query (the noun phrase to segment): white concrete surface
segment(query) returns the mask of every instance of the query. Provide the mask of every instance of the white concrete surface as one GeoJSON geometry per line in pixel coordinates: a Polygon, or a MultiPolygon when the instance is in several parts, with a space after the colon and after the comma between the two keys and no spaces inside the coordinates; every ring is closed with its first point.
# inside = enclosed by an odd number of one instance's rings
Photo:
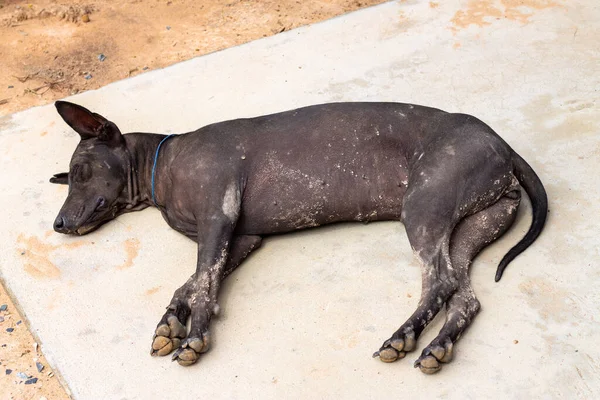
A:
{"type": "MultiPolygon", "coordinates": [[[[411,367],[419,352],[388,366],[370,356],[416,307],[421,277],[400,224],[345,225],[272,238],[228,280],[221,295],[222,317],[213,322],[214,346],[195,367],[185,368],[149,354],[152,332],[173,292],[195,269],[195,244],[167,227],[155,209],[124,216],[87,237],[71,238],[53,233],[50,226],[65,197],[67,188],[47,183],[52,173],[65,171],[78,139],[49,105],[0,119],[0,169],[2,173],[1,274],[23,309],[49,360],[61,373],[77,399],[201,398],[205,399],[342,398],[346,399],[389,398],[596,398],[600,397],[599,298],[600,144],[600,5],[596,0],[556,1],[523,1],[539,8],[511,7],[515,2],[440,1],[437,7],[418,1],[392,2],[132,78],[70,98],[110,118],[126,131],[182,132],[222,119],[263,114],[321,102],[347,100],[387,100],[417,103],[474,114],[488,123],[533,165],[545,183],[550,199],[550,218],[541,239],[510,265],[500,284],[492,281],[498,260],[526,231],[531,217],[526,209],[511,233],[481,255],[473,271],[474,286],[484,309],[456,348],[456,360],[434,376],[426,376],[411,367]],[[461,28],[465,21],[486,22],[461,28]]],[[[438,318],[419,343],[419,351],[436,335],[442,321],[438,318]]]]}

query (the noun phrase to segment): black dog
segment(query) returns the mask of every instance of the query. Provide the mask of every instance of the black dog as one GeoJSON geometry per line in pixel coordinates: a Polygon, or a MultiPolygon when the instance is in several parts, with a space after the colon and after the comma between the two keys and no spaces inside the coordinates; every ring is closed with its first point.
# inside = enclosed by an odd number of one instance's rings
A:
{"type": "Polygon", "coordinates": [[[78,105],[60,101],[55,104],[60,115],[81,137],[70,164],[70,172],[55,175],[50,182],[69,184],[69,194],[53,226],[57,232],[83,235],[121,214],[154,205],[160,209],[169,226],[198,241],[197,271],[177,290],[156,329],[151,354],[163,356],[175,350],[173,357],[182,365],[192,365],[209,347],[209,321],[218,311],[217,297],[221,281],[260,245],[263,236],[346,221],[402,220],[413,250],[422,265],[422,294],[416,312],[373,354],[388,363],[413,350],[422,331],[446,303],[447,315],[442,330],[414,364],[426,373],[434,373],[452,359],[453,345],[481,308],[467,276],[473,259],[483,247],[499,238],[513,223],[524,186],[532,201],[533,222],[525,237],[502,258],[495,279],[499,280],[507,264],[534,242],[544,227],[547,211],[547,199],[544,187],[532,168],[484,123],[473,117],[415,105],[392,103],[343,103],[319,105],[271,115],[216,123],[186,134],[171,136],[146,133],[122,134],[114,123],[78,105]],[[191,316],[191,328],[189,334],[184,325],[191,316]]]}

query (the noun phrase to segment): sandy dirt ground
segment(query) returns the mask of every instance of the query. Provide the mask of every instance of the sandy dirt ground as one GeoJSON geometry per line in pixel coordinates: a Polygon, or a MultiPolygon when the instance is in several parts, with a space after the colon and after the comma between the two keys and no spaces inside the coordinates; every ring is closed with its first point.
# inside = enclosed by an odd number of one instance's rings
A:
{"type": "MultiPolygon", "coordinates": [[[[266,0],[116,0],[108,2],[68,1],[58,2],[45,0],[28,2],[22,1],[0,0],[0,116],[51,102],[56,99],[103,86],[109,83],[205,54],[308,24],[324,20],[354,10],[383,2],[383,0],[319,0],[315,1],[287,0],[272,1],[266,0]]],[[[27,322],[1,284],[0,287],[0,399],[69,399],[68,390],[60,385],[58,371],[53,371],[43,356],[43,351],[27,328],[27,322]]]]}
{"type": "Polygon", "coordinates": [[[0,115],[4,115],[83,91],[98,88],[112,82],[208,53],[326,19],[364,7],[383,2],[382,0],[319,0],[310,2],[298,0],[170,0],[119,0],[107,2],[92,2],[84,0],[58,2],[45,0],[20,1],[0,0],[0,115]]]}
{"type": "Polygon", "coordinates": [[[2,286],[0,284],[0,399],[68,399],[69,397],[61,385],[54,372],[44,357],[41,348],[27,328],[27,324],[2,286]]]}

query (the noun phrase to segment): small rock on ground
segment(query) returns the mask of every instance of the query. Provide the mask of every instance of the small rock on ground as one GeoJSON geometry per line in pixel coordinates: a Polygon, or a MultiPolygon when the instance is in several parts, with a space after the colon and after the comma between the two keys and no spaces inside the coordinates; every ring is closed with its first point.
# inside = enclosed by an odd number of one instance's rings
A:
{"type": "Polygon", "coordinates": [[[21,379],[25,380],[29,379],[29,376],[26,374],[22,372],[17,372],[16,375],[21,379]]]}

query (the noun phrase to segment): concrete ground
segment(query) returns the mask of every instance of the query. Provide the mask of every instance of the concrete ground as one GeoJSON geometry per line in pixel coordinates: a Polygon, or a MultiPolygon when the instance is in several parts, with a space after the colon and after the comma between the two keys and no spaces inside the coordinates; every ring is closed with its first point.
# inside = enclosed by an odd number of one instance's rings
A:
{"type": "MultiPolygon", "coordinates": [[[[599,292],[594,284],[600,279],[598,226],[600,189],[600,92],[600,7],[595,0],[565,1],[506,1],[392,2],[145,74],[70,98],[114,120],[123,131],[183,132],[223,119],[263,114],[326,101],[375,100],[412,102],[475,115],[488,123],[536,169],[546,186],[550,201],[549,223],[539,240],[511,264],[500,283],[493,283],[495,267],[505,252],[520,239],[530,223],[530,211],[523,206],[516,227],[479,257],[471,276],[483,310],[456,347],[456,359],[435,376],[426,376],[411,368],[418,351],[393,364],[383,364],[370,356],[417,306],[421,276],[400,223],[347,224],[271,238],[227,281],[221,294],[222,316],[212,322],[213,348],[194,367],[184,368],[148,354],[153,330],[172,294],[195,269],[195,244],[166,226],[156,209],[127,215],[86,236],[74,239],[51,232],[52,222],[65,197],[67,188],[47,183],[53,173],[65,171],[78,138],[60,119],[51,105],[0,118],[0,164],[3,192],[0,202],[6,221],[0,235],[0,272],[23,309],[33,332],[39,337],[50,363],[59,371],[76,399],[212,398],[450,398],[594,398],[600,396],[599,292]]],[[[419,342],[419,351],[435,336],[444,319],[438,317],[419,342]]]]}

